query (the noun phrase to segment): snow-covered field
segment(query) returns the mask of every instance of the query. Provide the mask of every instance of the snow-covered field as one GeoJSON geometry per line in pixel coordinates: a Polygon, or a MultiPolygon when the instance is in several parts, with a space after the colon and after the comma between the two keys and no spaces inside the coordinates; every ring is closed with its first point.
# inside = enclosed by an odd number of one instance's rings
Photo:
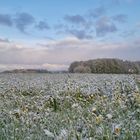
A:
{"type": "Polygon", "coordinates": [[[103,140],[118,139],[122,140],[129,139],[138,140],[140,137],[140,99],[139,84],[140,77],[136,75],[122,75],[100,74],[0,74],[0,140],[11,139],[45,139],[68,140],[66,139],[75,140],[80,139],[87,140],[103,140]]]}
{"type": "Polygon", "coordinates": [[[103,94],[112,94],[117,91],[121,92],[125,92],[137,91],[138,89],[137,85],[135,81],[135,77],[131,75],[125,75],[97,74],[1,74],[0,77],[0,83],[1,83],[0,87],[0,91],[4,91],[5,88],[7,90],[15,87],[20,90],[25,89],[38,89],[45,93],[46,94],[56,94],[61,92],[70,91],[74,92],[79,91],[86,94],[100,93],[103,94]]]}

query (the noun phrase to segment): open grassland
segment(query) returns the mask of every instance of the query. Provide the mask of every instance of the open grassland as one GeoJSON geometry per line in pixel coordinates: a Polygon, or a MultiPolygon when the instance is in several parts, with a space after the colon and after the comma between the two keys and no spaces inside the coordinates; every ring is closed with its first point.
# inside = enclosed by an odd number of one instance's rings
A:
{"type": "Polygon", "coordinates": [[[0,74],[0,140],[140,140],[140,94],[139,90],[140,84],[140,76],[136,75],[106,75],[84,74],[0,74]]]}

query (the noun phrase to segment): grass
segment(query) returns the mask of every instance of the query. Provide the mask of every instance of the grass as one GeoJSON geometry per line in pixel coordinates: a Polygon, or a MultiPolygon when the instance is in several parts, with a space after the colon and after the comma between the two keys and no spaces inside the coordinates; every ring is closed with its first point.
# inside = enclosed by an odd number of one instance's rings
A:
{"type": "Polygon", "coordinates": [[[75,92],[71,92],[70,90],[66,92],[58,92],[54,95],[47,95],[39,89],[32,88],[31,91],[25,88],[21,90],[13,87],[5,92],[0,93],[0,140],[140,140],[140,93],[135,91],[130,93],[131,92],[116,92],[111,96],[106,95],[97,93],[91,94],[84,94],[78,90],[75,92]]]}

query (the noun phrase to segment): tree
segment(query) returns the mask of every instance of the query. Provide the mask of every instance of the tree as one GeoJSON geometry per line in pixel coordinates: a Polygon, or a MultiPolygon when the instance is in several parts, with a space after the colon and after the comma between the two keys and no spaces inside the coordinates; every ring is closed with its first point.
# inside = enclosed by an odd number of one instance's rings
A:
{"type": "Polygon", "coordinates": [[[78,66],[74,68],[74,73],[91,73],[91,71],[90,67],[81,65],[78,66]]]}
{"type": "Polygon", "coordinates": [[[83,73],[114,73],[119,74],[119,73],[123,74],[132,73],[136,73],[136,74],[140,73],[140,63],[138,60],[137,62],[125,61],[118,59],[111,59],[106,58],[102,59],[97,59],[85,61],[75,62],[72,63],[69,68],[69,72],[76,73],[74,72],[78,73],[76,72],[83,73]]]}

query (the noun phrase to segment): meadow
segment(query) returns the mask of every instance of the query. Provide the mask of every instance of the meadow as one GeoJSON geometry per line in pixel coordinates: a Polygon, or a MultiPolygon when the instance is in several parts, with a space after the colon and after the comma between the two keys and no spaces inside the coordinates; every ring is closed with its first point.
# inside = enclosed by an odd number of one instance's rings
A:
{"type": "Polygon", "coordinates": [[[140,94],[139,90],[140,86],[140,75],[126,75],[104,74],[32,74],[34,73],[26,74],[10,74],[0,74],[0,140],[140,140],[140,94]]]}

